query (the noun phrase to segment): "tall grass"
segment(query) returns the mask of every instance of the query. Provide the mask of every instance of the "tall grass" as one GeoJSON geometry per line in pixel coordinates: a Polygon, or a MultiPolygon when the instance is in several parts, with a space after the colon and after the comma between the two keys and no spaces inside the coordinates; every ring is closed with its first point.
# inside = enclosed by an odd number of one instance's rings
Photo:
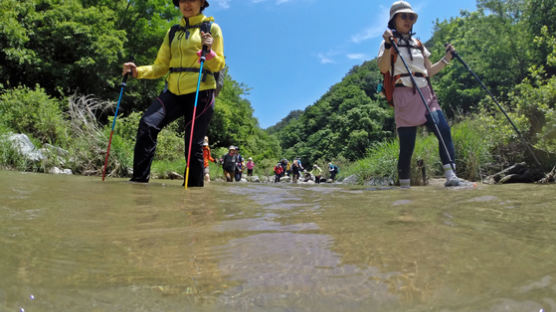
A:
{"type": "Polygon", "coordinates": [[[453,140],[456,152],[456,162],[458,175],[463,178],[474,181],[481,180],[487,173],[488,168],[492,166],[493,157],[490,151],[494,148],[495,142],[484,132],[488,131],[482,125],[480,121],[475,119],[466,119],[453,127],[452,132],[453,140]]]}
{"type": "MultiPolygon", "coordinates": [[[[486,129],[482,127],[479,120],[467,119],[455,125],[452,129],[452,137],[456,152],[456,169],[458,176],[471,180],[480,180],[493,160],[490,151],[493,144],[489,142],[489,135],[485,134],[486,129]]],[[[350,164],[342,171],[340,177],[344,178],[356,174],[359,183],[385,184],[397,181],[397,165],[399,150],[399,140],[388,141],[375,143],[367,150],[367,157],[350,164]]],[[[420,128],[417,138],[411,166],[411,182],[414,186],[423,184],[423,168],[427,177],[442,176],[442,168],[440,158],[439,143],[436,136],[420,128]],[[418,164],[422,161],[422,167],[418,164]]]]}

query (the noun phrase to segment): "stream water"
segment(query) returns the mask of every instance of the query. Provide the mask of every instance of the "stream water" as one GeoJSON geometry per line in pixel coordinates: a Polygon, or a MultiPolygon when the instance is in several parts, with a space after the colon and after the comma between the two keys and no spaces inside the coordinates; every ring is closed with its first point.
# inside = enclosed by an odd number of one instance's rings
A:
{"type": "Polygon", "coordinates": [[[129,183],[125,180],[93,177],[35,174],[0,171],[0,311],[166,311],[556,311],[556,185],[515,184],[498,186],[480,185],[474,189],[446,189],[440,186],[413,187],[409,190],[377,190],[360,187],[212,183],[204,188],[182,189],[181,182],[156,180],[146,185],[129,183]]]}

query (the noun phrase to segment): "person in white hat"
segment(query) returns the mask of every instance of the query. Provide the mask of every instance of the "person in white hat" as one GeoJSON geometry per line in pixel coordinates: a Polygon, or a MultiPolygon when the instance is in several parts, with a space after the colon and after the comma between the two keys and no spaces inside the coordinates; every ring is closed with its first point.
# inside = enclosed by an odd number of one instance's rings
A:
{"type": "Polygon", "coordinates": [[[247,174],[248,176],[252,176],[253,174],[253,169],[255,165],[255,164],[252,157],[249,157],[247,163],[246,162],[247,174]]]}
{"type": "Polygon", "coordinates": [[[447,45],[445,55],[437,62],[432,64],[429,58],[431,54],[421,42],[413,37],[413,26],[418,19],[418,15],[407,1],[395,1],[391,7],[388,28],[383,35],[384,40],[380,47],[378,58],[378,67],[383,74],[390,74],[393,79],[394,86],[393,93],[393,103],[400,148],[398,163],[398,173],[401,188],[410,188],[410,165],[415,143],[418,126],[425,125],[438,137],[438,135],[434,129],[434,123],[437,124],[447,148],[439,144],[439,151],[446,179],[445,186],[458,186],[466,181],[458,178],[452,168],[455,168],[455,151],[452,141],[450,128],[444,116],[430,83],[430,78],[447,66],[452,58],[451,52],[455,50],[453,46],[447,45]],[[416,88],[419,88],[424,96],[433,116],[429,116],[428,112],[416,88]],[[410,75],[403,64],[402,57],[407,63],[413,75],[417,85],[413,85],[410,75]],[[393,39],[399,48],[400,54],[398,57],[392,44],[393,39]]]}
{"type": "Polygon", "coordinates": [[[212,157],[211,152],[209,145],[209,141],[207,136],[204,137],[203,147],[203,151],[204,171],[204,182],[209,184],[210,180],[210,171],[209,162],[217,163],[216,162],[216,160],[212,157]]]}
{"type": "Polygon", "coordinates": [[[226,154],[222,156],[221,160],[222,166],[227,183],[228,182],[233,182],[237,163],[238,159],[238,157],[236,153],[236,147],[232,145],[229,148],[229,152],[226,154]]]}

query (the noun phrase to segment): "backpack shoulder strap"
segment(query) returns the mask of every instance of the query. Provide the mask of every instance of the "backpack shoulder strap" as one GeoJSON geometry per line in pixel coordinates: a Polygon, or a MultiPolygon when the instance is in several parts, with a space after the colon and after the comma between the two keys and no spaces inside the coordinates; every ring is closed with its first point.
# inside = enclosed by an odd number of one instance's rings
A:
{"type": "Polygon", "coordinates": [[[171,47],[171,44],[174,38],[177,31],[181,28],[182,28],[179,24],[175,24],[170,28],[169,35],[169,44],[171,47]]]}
{"type": "Polygon", "coordinates": [[[195,25],[191,26],[187,25],[184,27],[178,24],[174,24],[170,29],[169,36],[169,44],[170,46],[175,36],[176,32],[180,30],[186,32],[189,36],[188,29],[196,28],[200,28],[200,30],[206,33],[211,33],[211,29],[212,23],[211,21],[205,21],[200,24],[195,25]]]}
{"type": "MultiPolygon", "coordinates": [[[[394,65],[397,59],[398,55],[396,49],[392,46],[391,48],[390,46],[391,64],[391,73],[393,76],[394,70],[394,65]]],[[[395,43],[398,44],[399,41],[395,38],[393,38],[395,43]]]]}
{"type": "Polygon", "coordinates": [[[417,47],[420,49],[424,56],[424,46],[420,40],[418,39],[416,39],[417,43],[417,47]]]}

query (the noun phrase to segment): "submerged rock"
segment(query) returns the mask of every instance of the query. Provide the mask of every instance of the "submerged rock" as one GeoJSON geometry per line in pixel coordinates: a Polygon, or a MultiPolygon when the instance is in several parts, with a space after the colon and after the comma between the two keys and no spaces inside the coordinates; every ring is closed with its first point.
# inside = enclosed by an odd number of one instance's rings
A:
{"type": "Polygon", "coordinates": [[[71,169],[61,169],[57,167],[52,167],[49,171],[50,174],[62,174],[71,175],[73,174],[71,169]]]}
{"type": "Polygon", "coordinates": [[[167,175],[169,179],[174,180],[174,179],[183,180],[184,178],[184,177],[176,172],[170,171],[172,172],[168,172],[167,175]]]}

